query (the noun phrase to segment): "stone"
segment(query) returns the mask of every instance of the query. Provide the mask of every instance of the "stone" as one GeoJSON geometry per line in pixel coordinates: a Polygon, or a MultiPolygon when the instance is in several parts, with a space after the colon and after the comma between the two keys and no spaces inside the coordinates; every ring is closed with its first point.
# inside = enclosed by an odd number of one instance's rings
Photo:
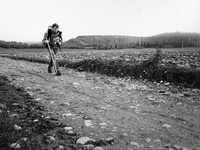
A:
{"type": "Polygon", "coordinates": [[[64,150],[64,146],[63,145],[59,145],[58,148],[58,150],[64,150]]]}
{"type": "Polygon", "coordinates": [[[48,140],[52,142],[54,142],[56,140],[55,137],[51,136],[48,136],[48,140]]]}
{"type": "Polygon", "coordinates": [[[54,101],[50,101],[50,104],[54,104],[56,102],[54,101]]]}
{"type": "Polygon", "coordinates": [[[126,133],[121,134],[126,137],[129,135],[126,133]]]}
{"type": "Polygon", "coordinates": [[[106,126],[108,124],[106,123],[101,123],[98,125],[102,126],[106,126]]]}
{"type": "Polygon", "coordinates": [[[83,146],[88,150],[93,150],[94,146],[95,145],[90,144],[83,146]]]}
{"type": "Polygon", "coordinates": [[[171,128],[171,125],[167,124],[163,124],[162,127],[169,128],[171,128]]]}
{"type": "Polygon", "coordinates": [[[147,143],[151,142],[151,139],[150,138],[146,138],[145,140],[147,143]]]}
{"type": "Polygon", "coordinates": [[[81,83],[74,82],[73,85],[75,86],[79,86],[80,84],[81,83]]]}
{"type": "Polygon", "coordinates": [[[88,126],[92,126],[92,124],[91,120],[85,120],[84,123],[85,121],[85,126],[90,127],[88,126]]]}
{"type": "Polygon", "coordinates": [[[184,148],[184,147],[180,150],[190,150],[188,148],[184,148]]]}
{"type": "Polygon", "coordinates": [[[1,104],[0,102],[0,107],[4,109],[6,108],[6,105],[5,104],[1,104]]]}
{"type": "Polygon", "coordinates": [[[107,138],[105,139],[107,143],[112,144],[114,143],[114,139],[112,138],[107,138]]]}
{"type": "Polygon", "coordinates": [[[19,126],[15,124],[14,127],[16,130],[20,130],[23,129],[19,126]]]}
{"type": "Polygon", "coordinates": [[[138,143],[136,142],[131,142],[130,144],[139,148],[140,147],[138,143]]]}
{"type": "Polygon", "coordinates": [[[21,146],[17,143],[12,143],[10,146],[11,148],[16,149],[20,149],[21,146]]]}
{"type": "Polygon", "coordinates": [[[70,113],[65,113],[67,114],[62,114],[63,117],[67,117],[72,116],[74,115],[70,113]]]}
{"type": "Polygon", "coordinates": [[[102,147],[98,146],[93,149],[94,150],[104,150],[102,147]]]}
{"type": "Polygon", "coordinates": [[[19,104],[17,103],[12,103],[13,106],[19,106],[19,104]]]}
{"type": "Polygon", "coordinates": [[[37,101],[41,101],[41,98],[36,98],[38,99],[34,99],[37,101]]]}
{"type": "Polygon", "coordinates": [[[171,147],[174,148],[176,150],[180,150],[182,148],[178,145],[176,144],[173,146],[171,147]]]}
{"type": "Polygon", "coordinates": [[[66,131],[71,130],[74,128],[72,127],[64,127],[65,132],[66,131]]]}
{"type": "Polygon", "coordinates": [[[171,84],[169,82],[165,82],[164,85],[166,85],[166,86],[171,84]]]}
{"type": "Polygon", "coordinates": [[[92,140],[88,137],[83,137],[79,138],[76,142],[76,144],[80,144],[84,145],[85,144],[89,141],[90,141],[92,140]]]}
{"type": "Polygon", "coordinates": [[[184,103],[178,102],[177,105],[182,105],[184,103]]]}
{"type": "Polygon", "coordinates": [[[71,135],[74,134],[74,131],[70,130],[66,132],[71,135]]]}
{"type": "Polygon", "coordinates": [[[32,121],[34,122],[38,122],[40,120],[36,119],[34,120],[32,121]]]}
{"type": "Polygon", "coordinates": [[[45,119],[51,119],[51,117],[50,116],[46,116],[45,119]]]}
{"type": "Polygon", "coordinates": [[[160,139],[156,139],[156,140],[153,141],[155,142],[161,142],[161,140],[160,139]]]}
{"type": "Polygon", "coordinates": [[[18,117],[18,114],[11,114],[10,117],[18,117]]]}
{"type": "Polygon", "coordinates": [[[22,140],[20,141],[24,141],[24,142],[28,141],[28,138],[24,137],[20,139],[22,140]]]}

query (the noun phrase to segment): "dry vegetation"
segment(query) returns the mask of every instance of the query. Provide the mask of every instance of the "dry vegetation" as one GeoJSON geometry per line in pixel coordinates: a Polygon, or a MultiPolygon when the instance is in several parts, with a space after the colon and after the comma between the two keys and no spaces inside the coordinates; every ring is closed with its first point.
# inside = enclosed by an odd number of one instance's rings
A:
{"type": "MultiPolygon", "coordinates": [[[[159,52],[154,49],[144,49],[138,50],[134,49],[122,50],[100,51],[65,51],[61,53],[57,56],[60,66],[76,69],[80,71],[88,71],[117,77],[141,79],[158,82],[169,82],[172,84],[177,84],[190,87],[200,88],[200,50],[197,48],[191,48],[189,49],[164,49],[159,52]]],[[[7,57],[20,60],[24,60],[41,63],[48,63],[49,58],[47,53],[22,53],[24,54],[19,54],[7,55],[3,57],[7,57]]]]}

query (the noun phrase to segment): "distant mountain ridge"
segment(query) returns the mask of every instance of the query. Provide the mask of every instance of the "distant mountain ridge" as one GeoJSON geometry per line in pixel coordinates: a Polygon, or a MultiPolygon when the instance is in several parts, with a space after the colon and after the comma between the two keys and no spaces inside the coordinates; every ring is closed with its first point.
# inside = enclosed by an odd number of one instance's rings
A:
{"type": "Polygon", "coordinates": [[[123,46],[127,45],[129,43],[134,41],[135,42],[137,41],[137,37],[126,36],[114,35],[103,35],[105,36],[99,35],[91,35],[87,36],[79,36],[75,38],[69,40],[63,43],[63,46],[66,47],[71,48],[75,47],[75,48],[94,47],[100,48],[105,47],[115,47],[116,45],[117,44],[123,46]]]}
{"type": "Polygon", "coordinates": [[[188,45],[186,46],[199,46],[200,44],[200,34],[196,33],[190,33],[175,32],[171,33],[165,33],[153,36],[145,37],[121,36],[123,35],[97,35],[79,36],[75,38],[73,38],[65,42],[63,42],[63,47],[68,48],[86,48],[105,49],[111,49],[126,48],[141,47],[139,46],[146,47],[161,46],[178,47],[183,45],[183,43],[188,45]]]}

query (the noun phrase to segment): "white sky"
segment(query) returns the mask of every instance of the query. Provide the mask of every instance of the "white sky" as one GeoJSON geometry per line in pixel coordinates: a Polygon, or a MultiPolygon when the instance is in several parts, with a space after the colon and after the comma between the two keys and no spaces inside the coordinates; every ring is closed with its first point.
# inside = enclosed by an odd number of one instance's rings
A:
{"type": "Polygon", "coordinates": [[[140,36],[147,36],[154,35],[166,32],[174,32],[178,31],[185,32],[196,32],[200,33],[200,0],[0,0],[0,40],[23,42],[40,42],[42,39],[45,31],[47,30],[48,26],[54,23],[58,23],[63,34],[64,41],[74,38],[80,35],[117,35],[140,36]]]}

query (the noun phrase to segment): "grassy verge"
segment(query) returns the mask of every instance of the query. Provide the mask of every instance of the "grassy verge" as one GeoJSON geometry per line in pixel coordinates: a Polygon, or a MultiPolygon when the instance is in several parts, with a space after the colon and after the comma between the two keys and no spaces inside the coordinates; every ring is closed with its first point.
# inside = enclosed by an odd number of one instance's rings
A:
{"type": "Polygon", "coordinates": [[[3,150],[15,149],[26,150],[38,150],[42,149],[44,143],[42,142],[44,138],[44,134],[53,129],[59,126],[49,118],[45,117],[44,113],[44,107],[40,104],[35,101],[21,88],[16,87],[12,86],[8,80],[4,76],[0,76],[0,96],[1,94],[0,101],[0,149],[3,150]]]}
{"type": "MultiPolygon", "coordinates": [[[[160,62],[162,58],[161,53],[158,52],[148,60],[135,64],[128,62],[120,60],[112,60],[90,59],[86,59],[76,62],[74,62],[66,60],[59,60],[59,64],[60,66],[64,66],[68,68],[76,69],[79,71],[84,71],[95,72],[109,76],[121,77],[125,77],[139,79],[146,79],[150,81],[161,82],[169,82],[175,84],[182,85],[187,87],[200,88],[200,70],[189,68],[189,69],[177,67],[178,66],[163,66],[158,62],[160,62]]],[[[33,62],[44,63],[48,64],[48,60],[43,58],[35,57],[31,57],[8,55],[7,57],[18,60],[24,60],[33,62]]]]}

